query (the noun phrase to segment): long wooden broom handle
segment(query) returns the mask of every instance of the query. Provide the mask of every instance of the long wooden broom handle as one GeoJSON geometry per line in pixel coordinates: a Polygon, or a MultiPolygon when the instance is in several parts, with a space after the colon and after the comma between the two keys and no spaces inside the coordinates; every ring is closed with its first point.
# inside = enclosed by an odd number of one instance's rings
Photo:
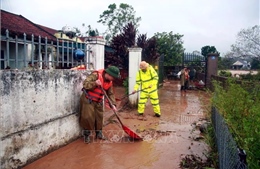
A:
{"type": "MultiPolygon", "coordinates": [[[[113,105],[111,101],[107,95],[105,91],[102,86],[100,86],[102,91],[103,92],[111,107],[113,107],[113,105]]],[[[114,109],[112,109],[117,118],[122,126],[124,126],[117,113],[114,109]]]]}
{"type": "Polygon", "coordinates": [[[150,88],[149,87],[142,89],[138,90],[134,93],[133,93],[126,95],[119,99],[120,100],[121,100],[129,96],[137,93],[144,90],[150,88]]]}

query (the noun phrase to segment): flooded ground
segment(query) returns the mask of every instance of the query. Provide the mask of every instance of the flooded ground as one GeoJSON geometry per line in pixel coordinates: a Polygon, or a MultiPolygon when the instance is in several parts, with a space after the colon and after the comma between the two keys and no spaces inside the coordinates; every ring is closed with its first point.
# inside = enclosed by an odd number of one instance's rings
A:
{"type": "MultiPolygon", "coordinates": [[[[118,112],[120,118],[123,124],[140,136],[144,140],[133,140],[125,133],[120,124],[113,115],[113,111],[107,109],[105,113],[105,118],[103,131],[108,140],[103,141],[97,140],[92,137],[92,143],[85,144],[82,137],[71,143],[24,167],[24,169],[55,169],[59,168],[66,169],[127,169],[156,169],[160,168],[171,169],[178,169],[181,159],[188,154],[194,154],[204,158],[203,153],[207,150],[207,146],[201,139],[200,131],[195,128],[195,123],[200,123],[200,120],[205,118],[205,113],[208,112],[209,98],[205,92],[200,90],[196,90],[180,91],[179,81],[166,81],[163,86],[159,90],[159,95],[161,110],[161,118],[153,117],[154,113],[149,100],[146,106],[145,115],[145,119],[138,119],[136,115],[137,110],[124,109],[118,112]]],[[[116,88],[116,94],[119,99],[124,95],[124,88],[116,88]]],[[[124,106],[125,103],[123,99],[120,105],[124,106]]]]}
{"type": "Polygon", "coordinates": [[[230,71],[233,76],[236,75],[242,75],[249,74],[250,73],[254,75],[258,73],[258,71],[250,70],[229,70],[228,69],[229,73],[230,71]]]}

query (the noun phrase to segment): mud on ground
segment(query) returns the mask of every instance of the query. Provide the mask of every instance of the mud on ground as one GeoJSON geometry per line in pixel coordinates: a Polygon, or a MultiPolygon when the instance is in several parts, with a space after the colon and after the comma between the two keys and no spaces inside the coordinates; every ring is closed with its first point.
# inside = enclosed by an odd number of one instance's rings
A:
{"type": "MultiPolygon", "coordinates": [[[[156,169],[160,168],[171,169],[176,169],[180,168],[180,162],[186,155],[193,154],[205,160],[204,154],[208,148],[203,140],[203,136],[196,126],[205,120],[205,115],[209,110],[209,97],[205,91],[196,90],[180,91],[179,81],[166,81],[163,86],[159,90],[159,95],[161,110],[161,118],[154,117],[154,113],[151,104],[149,100],[146,106],[144,119],[138,119],[136,109],[123,109],[117,113],[123,124],[143,138],[143,141],[132,139],[125,133],[114,114],[112,110],[106,109],[104,116],[104,126],[103,131],[108,140],[97,140],[91,135],[92,143],[85,144],[82,137],[68,145],[56,151],[25,167],[25,169],[37,168],[38,169],[54,169],[58,168],[69,169],[83,169],[87,168],[110,169],[118,168],[141,169],[156,169]]],[[[117,98],[124,96],[125,92],[123,87],[115,87],[115,93],[117,98]]],[[[118,109],[124,105],[123,100],[117,104],[120,105],[118,109]]]]}

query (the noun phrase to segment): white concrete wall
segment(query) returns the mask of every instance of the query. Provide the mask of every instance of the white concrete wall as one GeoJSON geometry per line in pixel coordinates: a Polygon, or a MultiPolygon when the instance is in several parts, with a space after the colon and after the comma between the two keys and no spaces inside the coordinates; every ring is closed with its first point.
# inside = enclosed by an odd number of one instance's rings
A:
{"type": "MultiPolygon", "coordinates": [[[[129,48],[129,92],[128,90],[129,94],[134,90],[134,86],[136,82],[136,73],[138,72],[140,63],[142,58],[142,48],[135,47],[133,48],[129,48]]],[[[129,98],[129,102],[130,100],[131,105],[136,105],[138,103],[139,93],[132,95],[129,98]]]]}
{"type": "Polygon", "coordinates": [[[51,151],[59,147],[67,144],[81,135],[80,128],[78,124],[79,106],[79,100],[83,81],[89,72],[84,71],[60,70],[29,70],[25,71],[7,70],[0,70],[0,131],[1,143],[0,152],[1,164],[0,168],[16,168],[24,165],[29,161],[34,160],[51,151]]]}
{"type": "MultiPolygon", "coordinates": [[[[91,70],[86,71],[82,70],[60,70],[54,69],[46,70],[15,70],[14,69],[8,70],[0,70],[0,145],[0,154],[1,164],[0,168],[19,168],[29,162],[39,158],[48,153],[62,146],[67,144],[81,135],[81,130],[78,124],[79,110],[79,100],[83,81],[91,70]]],[[[104,48],[105,42],[103,38],[97,37],[92,40],[89,44],[92,51],[90,58],[93,65],[93,69],[99,69],[104,68],[104,48]]],[[[19,45],[18,52],[19,56],[23,56],[23,45],[19,45]]],[[[31,44],[27,48],[27,57],[31,56],[31,44]]],[[[15,56],[15,50],[10,50],[10,56],[15,56]]],[[[11,44],[9,49],[15,49],[11,44]]]]}

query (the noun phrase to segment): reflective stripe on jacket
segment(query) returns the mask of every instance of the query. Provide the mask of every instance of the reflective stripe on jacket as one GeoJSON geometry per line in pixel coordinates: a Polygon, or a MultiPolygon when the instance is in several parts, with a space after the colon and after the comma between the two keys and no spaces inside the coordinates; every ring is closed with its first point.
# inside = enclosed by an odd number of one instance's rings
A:
{"type": "Polygon", "coordinates": [[[147,72],[144,72],[141,70],[138,71],[136,75],[136,83],[134,87],[134,90],[138,90],[141,84],[141,90],[143,89],[147,89],[148,90],[147,91],[151,92],[157,89],[158,78],[158,74],[157,73],[151,65],[149,65],[149,66],[146,71],[147,72]],[[153,86],[150,88],[149,87],[151,85],[153,86]],[[148,88],[150,89],[148,89],[146,88],[148,88]]]}
{"type": "MultiPolygon", "coordinates": [[[[101,102],[103,98],[104,94],[102,91],[100,87],[97,87],[92,90],[87,90],[86,98],[90,99],[91,100],[98,102],[101,102]]],[[[97,71],[93,71],[97,73],[98,73],[98,79],[100,80],[104,90],[108,90],[112,85],[112,81],[108,82],[104,81],[103,76],[102,77],[104,70],[105,69],[101,69],[97,71]]]]}

